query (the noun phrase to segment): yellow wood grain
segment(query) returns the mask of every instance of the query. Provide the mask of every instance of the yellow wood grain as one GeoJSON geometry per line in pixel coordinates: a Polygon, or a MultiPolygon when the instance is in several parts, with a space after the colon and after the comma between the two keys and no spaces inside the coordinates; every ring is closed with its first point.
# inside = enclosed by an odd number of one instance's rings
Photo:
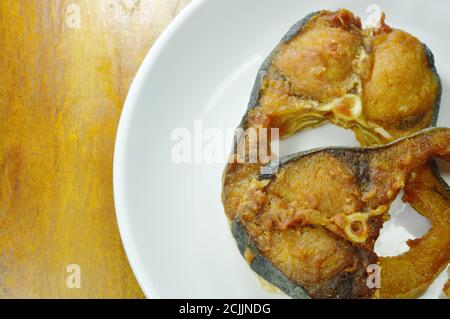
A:
{"type": "Polygon", "coordinates": [[[165,27],[190,0],[0,0],[0,298],[28,297],[33,298],[139,298],[143,295],[131,271],[121,244],[115,217],[112,187],[112,163],[116,129],[128,87],[147,51],[165,27]],[[69,264],[78,264],[81,270],[81,289],[69,289],[65,283],[69,273],[65,270],[69,264]]]}

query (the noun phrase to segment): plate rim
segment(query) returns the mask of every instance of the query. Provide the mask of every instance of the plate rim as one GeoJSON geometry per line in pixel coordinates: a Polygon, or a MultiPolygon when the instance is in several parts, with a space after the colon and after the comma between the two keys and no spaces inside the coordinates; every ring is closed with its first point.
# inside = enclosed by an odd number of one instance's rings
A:
{"type": "Polygon", "coordinates": [[[145,82],[147,76],[153,68],[162,52],[172,37],[189,18],[191,15],[207,2],[207,0],[192,0],[169,24],[157,39],[147,53],[134,78],[131,84],[124,103],[119,121],[116,135],[113,159],[113,194],[116,219],[122,244],[129,264],[136,279],[146,298],[157,299],[161,297],[153,287],[154,286],[151,280],[144,280],[142,274],[142,270],[137,252],[134,246],[134,241],[130,229],[130,225],[127,218],[129,214],[127,207],[124,187],[126,159],[126,150],[129,131],[131,124],[131,118],[137,107],[137,98],[145,82]]]}

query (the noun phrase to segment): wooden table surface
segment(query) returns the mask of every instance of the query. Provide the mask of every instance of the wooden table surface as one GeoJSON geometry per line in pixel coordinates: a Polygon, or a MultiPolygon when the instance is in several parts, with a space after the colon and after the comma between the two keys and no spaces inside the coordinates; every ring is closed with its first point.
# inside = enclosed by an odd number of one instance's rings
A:
{"type": "Polygon", "coordinates": [[[121,243],[115,216],[112,187],[112,164],[116,130],[123,105],[130,83],[145,55],[158,36],[189,0],[0,0],[0,281],[0,298],[139,298],[144,297],[130,268],[121,243]]]}

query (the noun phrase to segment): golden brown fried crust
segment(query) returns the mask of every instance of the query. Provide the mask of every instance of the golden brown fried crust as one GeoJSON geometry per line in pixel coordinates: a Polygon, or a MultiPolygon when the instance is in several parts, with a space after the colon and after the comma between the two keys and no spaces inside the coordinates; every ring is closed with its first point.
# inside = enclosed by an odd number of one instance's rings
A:
{"type": "Polygon", "coordinates": [[[260,251],[291,280],[305,288],[312,297],[319,298],[336,298],[338,293],[347,298],[363,298],[371,296],[371,292],[365,285],[365,270],[368,264],[376,263],[376,257],[368,252],[363,253],[349,242],[326,228],[326,226],[338,233],[343,233],[329,221],[334,216],[346,211],[350,212],[361,208],[362,204],[358,198],[360,194],[350,169],[339,160],[327,154],[320,154],[295,165],[288,165],[269,186],[251,194],[238,211],[249,233],[255,240],[260,251]],[[331,192],[335,193],[337,204],[323,195],[331,192]],[[329,170],[331,162],[335,169],[329,170]]]}
{"type": "Polygon", "coordinates": [[[431,222],[431,229],[423,238],[407,242],[411,249],[400,256],[380,258],[380,264],[382,268],[381,287],[379,294],[381,298],[406,298],[413,297],[425,290],[450,260],[450,197],[442,182],[438,180],[429,165],[422,165],[410,178],[406,184],[404,191],[404,201],[410,202],[417,211],[431,222]]]}
{"type": "Polygon", "coordinates": [[[424,164],[434,155],[443,155],[447,154],[450,143],[448,133],[446,129],[440,130],[433,130],[434,134],[422,134],[416,137],[405,139],[398,147],[392,148],[387,148],[382,152],[377,152],[371,157],[370,166],[370,180],[373,182],[363,195],[363,200],[372,205],[381,205],[390,202],[400,189],[404,188],[406,184],[405,176],[409,176],[414,169],[424,164]]]}
{"type": "Polygon", "coordinates": [[[374,56],[370,79],[363,84],[363,109],[366,119],[379,123],[390,132],[395,133],[393,137],[400,137],[404,135],[402,131],[412,128],[419,130],[427,127],[429,122],[420,120],[427,116],[431,116],[439,87],[436,77],[431,68],[422,43],[410,34],[400,30],[392,30],[392,32],[377,35],[370,40],[371,51],[374,56]]]}
{"type": "MultiPolygon", "coordinates": [[[[376,257],[372,255],[368,256],[350,243],[338,237],[321,227],[306,226],[290,228],[284,231],[275,230],[270,235],[270,249],[265,252],[266,257],[274,263],[288,278],[304,287],[311,297],[316,298],[369,298],[372,294],[365,284],[365,270],[369,264],[376,262],[376,257]]],[[[259,244],[265,244],[260,242],[265,240],[264,236],[257,239],[259,244]]]]}
{"type": "Polygon", "coordinates": [[[317,100],[321,102],[341,96],[350,90],[352,85],[353,61],[362,42],[362,36],[360,28],[361,24],[359,20],[346,10],[338,13],[324,13],[313,18],[303,30],[287,44],[282,45],[273,61],[273,65],[289,82],[292,94],[301,96],[305,98],[317,100]]]}

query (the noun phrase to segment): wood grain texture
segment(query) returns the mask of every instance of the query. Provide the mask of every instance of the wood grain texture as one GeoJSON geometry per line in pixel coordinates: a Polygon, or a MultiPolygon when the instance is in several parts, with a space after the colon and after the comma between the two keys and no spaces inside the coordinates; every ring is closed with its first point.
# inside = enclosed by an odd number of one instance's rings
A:
{"type": "Polygon", "coordinates": [[[130,83],[149,48],[160,33],[189,0],[0,0],[0,266],[0,298],[139,298],[143,295],[131,271],[121,244],[115,216],[112,187],[112,162],[116,130],[121,111],[130,83]],[[69,289],[66,284],[67,274],[66,266],[77,263],[81,269],[81,289],[69,289]]]}

